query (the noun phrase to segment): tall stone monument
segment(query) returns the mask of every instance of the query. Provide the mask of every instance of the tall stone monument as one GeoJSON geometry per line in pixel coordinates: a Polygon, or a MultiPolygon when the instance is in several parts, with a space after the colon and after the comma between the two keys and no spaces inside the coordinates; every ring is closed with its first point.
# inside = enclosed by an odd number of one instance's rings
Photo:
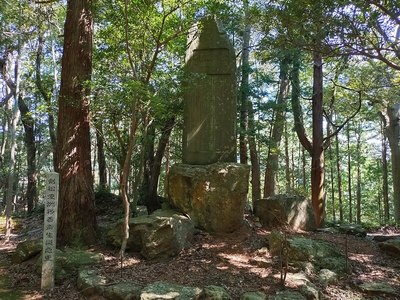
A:
{"type": "Polygon", "coordinates": [[[234,50],[227,36],[214,18],[209,17],[192,27],[189,37],[189,46],[186,56],[186,64],[185,68],[187,76],[184,92],[184,121],[183,144],[183,163],[194,164],[204,165],[219,162],[236,162],[236,136],[235,132],[236,114],[236,79],[235,72],[236,66],[234,50]]]}
{"type": "Polygon", "coordinates": [[[232,232],[239,228],[242,224],[248,189],[248,184],[250,167],[236,163],[236,95],[235,58],[234,51],[227,36],[214,18],[209,17],[204,19],[198,24],[192,27],[189,37],[189,45],[186,57],[185,69],[187,76],[184,85],[184,120],[183,143],[183,164],[177,164],[171,167],[168,176],[168,198],[172,206],[176,207],[191,217],[194,225],[210,232],[232,232]]]}

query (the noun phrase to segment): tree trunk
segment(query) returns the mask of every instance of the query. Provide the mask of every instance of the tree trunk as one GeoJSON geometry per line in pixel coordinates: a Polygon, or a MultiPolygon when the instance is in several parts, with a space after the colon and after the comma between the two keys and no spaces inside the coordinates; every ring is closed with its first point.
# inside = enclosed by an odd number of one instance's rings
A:
{"type": "MultiPolygon", "coordinates": [[[[334,183],[335,179],[334,170],[333,152],[330,142],[329,144],[328,150],[330,165],[330,171],[331,191],[332,211],[332,216],[334,221],[336,221],[335,199],[335,187],[334,183]]],[[[327,128],[327,136],[330,136],[331,132],[330,128],[330,124],[328,121],[327,128]]]]}
{"type": "Polygon", "coordinates": [[[288,77],[288,71],[290,58],[286,55],[280,62],[280,83],[279,90],[276,102],[275,117],[271,137],[269,142],[269,146],[266,167],[265,171],[264,190],[264,198],[275,195],[276,191],[276,174],[278,170],[279,152],[279,147],[283,132],[285,123],[286,99],[288,91],[289,82],[288,77]]]}
{"type": "Polygon", "coordinates": [[[325,199],[324,180],[324,150],[323,127],[323,69],[322,56],[318,53],[314,53],[313,61],[314,65],[313,80],[312,114],[313,124],[313,136],[312,159],[311,184],[312,202],[315,215],[316,226],[319,227],[323,224],[324,218],[325,199]]]}
{"type": "Polygon", "coordinates": [[[361,157],[361,126],[359,123],[357,131],[357,180],[356,201],[356,220],[357,224],[361,224],[361,161],[360,163],[361,157]]]}
{"type": "Polygon", "coordinates": [[[175,116],[166,121],[162,129],[161,137],[160,137],[154,159],[151,172],[149,190],[149,196],[151,199],[149,202],[151,209],[160,208],[158,205],[160,205],[158,199],[158,185],[161,169],[162,160],[164,156],[165,150],[169,140],[169,138],[175,123],[175,116]]]}
{"type": "Polygon", "coordinates": [[[243,0],[243,7],[245,14],[245,26],[243,34],[243,39],[241,61],[242,59],[241,72],[241,81],[239,95],[240,113],[239,128],[240,126],[239,137],[239,155],[241,164],[247,164],[248,159],[247,150],[247,143],[246,138],[248,127],[248,107],[249,83],[250,68],[249,61],[249,50],[251,29],[247,19],[248,17],[248,0],[243,0]]]}
{"type": "Polygon", "coordinates": [[[69,0],[67,6],[67,12],[64,30],[64,50],[62,60],[61,83],[59,102],[57,137],[57,159],[60,176],[59,208],[58,241],[60,245],[89,244],[96,240],[96,224],[92,174],[91,167],[91,152],[89,114],[89,83],[91,79],[92,65],[92,38],[93,28],[91,12],[91,0],[69,0]]]}
{"type": "Polygon", "coordinates": [[[21,119],[23,124],[25,133],[24,140],[26,148],[27,154],[27,174],[28,182],[26,194],[25,199],[26,197],[27,209],[28,213],[32,212],[36,205],[38,200],[37,189],[37,182],[36,159],[35,129],[34,120],[21,94],[18,97],[18,104],[21,115],[21,119]]]}
{"type": "Polygon", "coordinates": [[[338,184],[337,182],[338,188],[338,192],[339,212],[339,218],[340,222],[343,222],[344,220],[343,209],[342,190],[342,186],[341,167],[340,161],[339,142],[338,135],[336,135],[335,138],[336,159],[336,166],[337,176],[338,184]]]}
{"type": "Polygon", "coordinates": [[[352,183],[351,164],[351,160],[350,141],[350,125],[348,125],[347,128],[347,139],[348,159],[348,167],[347,165],[348,171],[348,195],[349,215],[349,222],[351,223],[353,222],[352,207],[352,183]]]}
{"type": "Polygon", "coordinates": [[[291,183],[291,176],[290,165],[289,146],[289,138],[287,130],[287,125],[285,122],[284,131],[284,143],[285,163],[285,188],[286,188],[285,192],[288,193],[290,189],[291,183]]]}
{"type": "Polygon", "coordinates": [[[323,223],[324,219],[325,200],[324,179],[324,150],[323,127],[323,71],[322,57],[320,53],[315,52],[313,55],[313,85],[312,108],[312,118],[313,122],[312,143],[307,136],[304,127],[302,117],[302,111],[299,99],[300,95],[299,73],[300,63],[299,58],[295,57],[293,62],[292,79],[292,106],[294,117],[295,129],[299,139],[303,146],[311,155],[311,197],[315,218],[316,227],[320,227],[323,223]]]}
{"type": "Polygon", "coordinates": [[[388,107],[387,113],[389,118],[389,122],[387,130],[387,135],[391,152],[392,171],[393,191],[394,214],[394,218],[397,225],[400,225],[400,104],[396,104],[389,108],[388,107]]]}
{"type": "Polygon", "coordinates": [[[97,127],[96,133],[97,145],[97,150],[99,174],[99,188],[102,190],[108,190],[107,181],[107,176],[106,161],[104,149],[104,145],[103,128],[101,124],[100,123],[97,127]]]}
{"type": "Polygon", "coordinates": [[[381,127],[382,127],[381,131],[382,159],[382,191],[383,205],[383,209],[384,213],[383,213],[385,225],[389,223],[390,214],[389,216],[389,196],[388,173],[387,150],[387,144],[386,140],[387,138],[386,133],[387,123],[386,119],[383,114],[380,114],[381,118],[381,127]]]}
{"type": "Polygon", "coordinates": [[[255,136],[254,113],[251,101],[249,98],[248,102],[249,108],[248,107],[249,117],[249,128],[250,132],[249,139],[249,145],[251,164],[252,167],[251,172],[252,196],[253,203],[261,198],[261,187],[260,178],[261,174],[260,171],[260,167],[257,148],[255,136]]]}
{"type": "MultiPolygon", "coordinates": [[[[52,146],[53,162],[53,168],[55,172],[58,172],[57,159],[56,150],[57,152],[57,146],[55,128],[55,123],[53,113],[50,112],[50,108],[52,105],[51,99],[43,86],[41,76],[41,61],[43,49],[43,44],[44,40],[41,34],[39,34],[38,41],[38,48],[36,54],[36,67],[35,74],[36,78],[35,82],[38,89],[46,104],[49,108],[48,118],[49,132],[51,142],[52,146]]],[[[53,49],[53,60],[55,60],[55,55],[53,49]]],[[[56,89],[56,82],[54,82],[54,89],[56,89]]],[[[55,75],[55,81],[57,76],[55,75]]]]}

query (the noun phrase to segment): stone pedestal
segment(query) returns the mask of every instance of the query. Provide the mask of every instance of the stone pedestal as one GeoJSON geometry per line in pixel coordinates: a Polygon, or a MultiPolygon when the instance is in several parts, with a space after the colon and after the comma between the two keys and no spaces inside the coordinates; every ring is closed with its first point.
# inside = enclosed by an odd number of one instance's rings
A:
{"type": "Polygon", "coordinates": [[[189,215],[196,226],[210,232],[233,232],[242,225],[248,189],[250,166],[234,163],[216,163],[208,165],[198,165],[178,164],[171,167],[168,177],[168,197],[172,206],[189,215]]]}
{"type": "Polygon", "coordinates": [[[259,217],[262,225],[268,228],[287,226],[292,229],[297,230],[299,229],[304,230],[312,230],[316,229],[314,215],[310,200],[299,196],[277,195],[268,198],[255,201],[254,206],[255,215],[259,217]]]}

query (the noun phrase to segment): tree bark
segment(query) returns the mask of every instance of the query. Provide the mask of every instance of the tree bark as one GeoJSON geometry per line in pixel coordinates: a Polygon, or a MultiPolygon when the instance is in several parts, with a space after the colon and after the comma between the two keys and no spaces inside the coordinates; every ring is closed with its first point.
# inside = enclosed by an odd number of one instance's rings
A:
{"type": "Polygon", "coordinates": [[[267,159],[266,167],[265,171],[264,190],[264,198],[275,195],[276,191],[276,174],[278,170],[279,151],[279,147],[283,132],[285,123],[286,99],[288,91],[289,82],[288,77],[288,71],[290,59],[287,54],[280,62],[280,83],[279,90],[276,102],[275,119],[270,140],[267,159]]]}
{"type": "Polygon", "coordinates": [[[59,245],[90,244],[96,240],[96,224],[92,174],[91,167],[91,152],[89,114],[89,83],[91,79],[92,65],[92,43],[93,25],[91,13],[91,0],[69,0],[67,4],[67,12],[64,30],[64,50],[62,60],[61,83],[59,102],[57,137],[57,159],[60,176],[59,208],[58,239],[59,245]]]}
{"type": "MultiPolygon", "coordinates": [[[[41,34],[39,34],[38,41],[38,46],[36,54],[36,66],[35,75],[36,79],[35,82],[38,89],[46,104],[49,108],[48,118],[49,132],[51,142],[52,146],[53,162],[53,168],[56,173],[58,171],[57,160],[57,153],[56,155],[57,148],[55,124],[54,115],[50,111],[50,107],[52,106],[52,102],[42,83],[41,74],[41,61],[43,49],[43,44],[44,40],[41,34]]],[[[56,81],[54,84],[56,89],[56,81]]]]}
{"type": "Polygon", "coordinates": [[[352,183],[351,164],[351,160],[350,141],[350,125],[348,125],[347,128],[347,142],[348,158],[348,162],[347,166],[348,170],[348,195],[349,215],[349,222],[352,223],[353,221],[352,208],[353,210],[352,203],[352,183]]]}
{"type": "Polygon", "coordinates": [[[316,225],[318,228],[323,224],[324,218],[325,200],[324,177],[324,150],[323,127],[323,70],[322,57],[320,53],[314,53],[313,60],[314,65],[313,80],[312,114],[313,124],[313,135],[312,160],[311,183],[312,203],[315,215],[316,225]]]}
{"type": "Polygon", "coordinates": [[[396,104],[387,109],[387,113],[389,120],[387,131],[387,135],[391,152],[392,171],[393,191],[394,217],[396,224],[400,225],[400,104],[396,104]]]}
{"type": "Polygon", "coordinates": [[[242,52],[241,59],[242,63],[241,68],[241,81],[239,93],[240,114],[239,125],[240,130],[239,133],[239,155],[241,164],[247,164],[248,160],[247,147],[246,134],[247,136],[249,117],[248,106],[249,84],[250,67],[249,62],[249,57],[250,49],[249,51],[251,28],[247,21],[248,15],[248,0],[243,0],[243,7],[245,15],[245,22],[243,36],[242,52]]]}
{"type": "Polygon", "coordinates": [[[96,132],[97,146],[97,150],[99,174],[99,188],[102,190],[106,190],[110,187],[107,186],[107,177],[106,160],[105,156],[104,145],[103,128],[101,124],[98,124],[96,132]]]}
{"type": "Polygon", "coordinates": [[[159,206],[160,204],[158,200],[158,184],[160,176],[162,160],[164,156],[165,150],[169,141],[169,138],[175,123],[175,117],[172,117],[166,121],[162,129],[161,136],[158,142],[157,150],[156,151],[153,162],[150,179],[149,192],[150,201],[149,202],[151,209],[160,208],[159,206]]]}
{"type": "Polygon", "coordinates": [[[342,191],[342,186],[341,167],[340,161],[339,142],[338,135],[336,135],[335,138],[336,166],[337,177],[338,183],[337,182],[338,188],[338,192],[339,212],[339,218],[340,222],[343,222],[344,220],[343,208],[342,191]]]}
{"type": "Polygon", "coordinates": [[[312,137],[312,143],[308,138],[305,131],[302,118],[302,111],[299,99],[300,97],[299,71],[300,63],[298,58],[294,58],[292,74],[292,107],[294,115],[295,129],[299,139],[303,146],[311,155],[311,196],[312,204],[315,216],[315,222],[317,227],[322,226],[324,219],[325,200],[324,179],[324,150],[323,127],[323,71],[322,57],[320,53],[315,52],[313,55],[313,85],[312,108],[312,120],[313,124],[312,137]]]}
{"type": "Polygon", "coordinates": [[[27,174],[28,182],[27,189],[25,197],[27,204],[27,209],[28,213],[32,212],[32,211],[36,206],[38,200],[37,189],[37,181],[36,158],[35,129],[35,123],[33,118],[21,94],[18,97],[18,104],[25,133],[24,138],[25,145],[27,153],[27,174]]]}
{"type": "Polygon", "coordinates": [[[382,191],[383,205],[383,209],[384,213],[383,213],[385,225],[389,223],[390,216],[389,211],[389,192],[388,177],[388,173],[387,150],[387,144],[386,139],[387,141],[386,131],[387,125],[387,121],[384,115],[382,113],[380,114],[382,127],[381,132],[381,140],[382,150],[381,148],[382,156],[382,191]]]}
{"type": "Polygon", "coordinates": [[[357,224],[361,224],[361,161],[360,163],[361,157],[361,127],[359,123],[357,130],[357,179],[356,200],[356,220],[357,224]]]}

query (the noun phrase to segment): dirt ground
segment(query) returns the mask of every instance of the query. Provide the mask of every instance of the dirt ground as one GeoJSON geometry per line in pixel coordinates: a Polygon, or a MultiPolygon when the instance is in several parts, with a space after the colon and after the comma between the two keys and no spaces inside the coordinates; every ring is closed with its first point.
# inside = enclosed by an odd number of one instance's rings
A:
{"type": "MultiPolygon", "coordinates": [[[[225,287],[234,299],[239,299],[244,292],[255,291],[261,291],[268,295],[274,294],[279,290],[292,288],[290,280],[286,281],[285,288],[280,283],[280,262],[278,258],[272,258],[266,248],[269,231],[256,226],[251,216],[248,216],[244,227],[237,232],[230,234],[213,235],[202,232],[198,232],[194,237],[191,247],[183,251],[176,257],[166,261],[146,261],[137,254],[128,252],[122,267],[117,257],[119,249],[106,248],[102,246],[94,246],[91,250],[105,254],[105,262],[94,267],[111,282],[133,281],[143,285],[156,281],[165,281],[182,285],[203,287],[209,285],[217,285],[225,287]]],[[[399,297],[380,293],[376,294],[365,294],[357,287],[363,282],[388,282],[400,292],[400,260],[387,255],[380,250],[375,242],[370,239],[341,234],[290,232],[289,235],[303,235],[313,239],[321,239],[331,242],[333,247],[338,247],[345,253],[347,244],[347,252],[352,271],[336,283],[325,288],[319,285],[325,299],[400,299],[399,297]]],[[[9,243],[0,242],[0,276],[9,278],[8,282],[0,280],[0,300],[2,291],[8,291],[16,297],[3,299],[85,299],[76,288],[76,275],[62,282],[56,282],[55,290],[45,293],[40,292],[40,276],[33,260],[17,265],[11,265],[10,256],[19,241],[37,237],[41,237],[40,222],[33,217],[23,221],[21,229],[29,227],[29,233],[22,235],[13,235],[9,243]]],[[[400,233],[394,229],[384,229],[379,233],[388,235],[400,233]]],[[[298,271],[289,265],[289,271],[294,273],[298,271]]]]}

